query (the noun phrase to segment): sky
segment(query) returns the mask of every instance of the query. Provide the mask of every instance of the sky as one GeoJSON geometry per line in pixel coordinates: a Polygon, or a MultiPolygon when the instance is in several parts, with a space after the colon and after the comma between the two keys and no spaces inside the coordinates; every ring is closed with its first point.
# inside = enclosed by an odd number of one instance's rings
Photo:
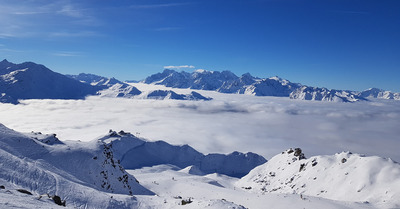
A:
{"type": "Polygon", "coordinates": [[[91,73],[123,80],[139,80],[161,71],[166,67],[188,71],[203,69],[216,71],[229,70],[239,75],[249,72],[253,75],[263,78],[277,76],[305,85],[350,90],[362,90],[373,87],[400,92],[400,20],[400,1],[396,0],[373,1],[369,0],[235,0],[228,1],[218,0],[124,0],[115,1],[103,0],[87,0],[83,1],[71,0],[0,0],[0,58],[16,63],[31,61],[45,65],[54,71],[66,74],[91,73]]]}

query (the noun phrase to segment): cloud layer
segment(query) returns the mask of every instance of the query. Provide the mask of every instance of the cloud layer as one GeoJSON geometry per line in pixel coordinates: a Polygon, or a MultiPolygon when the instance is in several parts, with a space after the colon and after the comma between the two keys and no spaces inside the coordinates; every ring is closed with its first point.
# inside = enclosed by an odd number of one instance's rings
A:
{"type": "Polygon", "coordinates": [[[290,147],[301,147],[305,152],[307,156],[349,151],[370,155],[378,155],[400,161],[400,155],[398,151],[400,130],[400,103],[395,101],[363,102],[351,104],[289,100],[285,98],[263,97],[257,97],[246,95],[230,95],[201,91],[202,95],[214,97],[214,101],[178,101],[170,100],[164,101],[132,99],[115,99],[91,97],[86,100],[24,100],[21,105],[0,104],[0,122],[9,127],[23,132],[38,131],[46,133],[57,133],[61,140],[92,140],[107,133],[109,129],[130,131],[150,140],[164,140],[173,144],[188,144],[205,153],[216,152],[228,153],[236,150],[244,152],[251,151],[261,154],[268,158],[290,147]]]}

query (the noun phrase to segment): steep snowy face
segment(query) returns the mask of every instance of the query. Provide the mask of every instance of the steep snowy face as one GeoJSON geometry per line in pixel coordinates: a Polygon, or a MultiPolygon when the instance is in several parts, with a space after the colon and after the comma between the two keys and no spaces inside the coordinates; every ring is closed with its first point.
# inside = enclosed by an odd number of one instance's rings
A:
{"type": "Polygon", "coordinates": [[[344,152],[330,156],[316,156],[306,159],[300,148],[290,149],[274,157],[264,164],[254,169],[247,175],[237,182],[237,186],[249,191],[263,194],[268,193],[279,193],[302,194],[336,200],[349,201],[369,202],[376,204],[384,204],[390,207],[400,208],[400,164],[396,163],[391,160],[378,157],[367,157],[357,154],[353,154],[349,152],[344,152]]]}
{"type": "Polygon", "coordinates": [[[228,155],[220,154],[211,154],[205,155],[199,152],[187,145],[175,146],[162,141],[151,142],[140,139],[129,133],[122,132],[111,132],[110,134],[100,139],[99,140],[112,146],[117,160],[119,160],[124,167],[128,169],[136,169],[148,166],[152,166],[164,164],[169,164],[174,165],[182,169],[188,166],[196,166],[199,170],[205,174],[216,173],[224,174],[230,176],[237,177],[241,177],[247,174],[253,168],[266,162],[265,158],[259,155],[252,153],[242,154],[244,153],[234,152],[228,155]]]}
{"type": "Polygon", "coordinates": [[[50,70],[44,66],[29,62],[18,64],[9,63],[8,61],[3,60],[0,65],[0,94],[1,92],[0,100],[13,103],[19,99],[82,99],[89,95],[93,95],[102,88],[85,84],[50,70]]]}
{"type": "Polygon", "coordinates": [[[291,92],[289,97],[292,99],[311,100],[327,101],[344,102],[353,102],[365,100],[364,98],[360,96],[349,91],[337,90],[331,90],[324,88],[310,87],[306,86],[302,86],[302,87],[296,89],[295,91],[291,92]]]}
{"type": "Polygon", "coordinates": [[[127,195],[144,194],[153,194],[152,192],[141,186],[133,176],[127,173],[115,158],[112,149],[112,145],[101,142],[97,140],[89,143],[76,142],[64,143],[60,142],[54,135],[43,135],[39,133],[22,134],[9,129],[0,124],[0,160],[1,164],[0,175],[0,180],[12,183],[38,195],[47,194],[51,196],[57,195],[68,202],[66,203],[78,207],[87,204],[99,205],[103,204],[106,206],[110,204],[109,197],[105,197],[105,193],[123,194],[127,195]],[[98,194],[100,197],[93,197],[98,194]]]}
{"type": "Polygon", "coordinates": [[[101,76],[90,74],[81,73],[78,75],[66,75],[83,83],[86,83],[91,85],[94,86],[105,88],[105,89],[98,92],[99,95],[106,97],[116,97],[131,98],[137,95],[140,95],[142,92],[135,87],[126,83],[120,81],[114,78],[108,78],[101,76]]]}
{"type": "Polygon", "coordinates": [[[395,93],[388,91],[387,91],[380,89],[375,88],[371,88],[369,89],[368,89],[358,93],[358,94],[360,97],[369,98],[388,99],[400,100],[400,93],[395,93]]]}
{"type": "Polygon", "coordinates": [[[251,94],[257,96],[271,96],[288,97],[292,91],[296,90],[301,85],[293,83],[292,83],[287,80],[281,79],[277,77],[271,77],[273,78],[263,79],[259,81],[258,81],[247,88],[246,87],[245,93],[247,94],[251,94]]]}
{"type": "Polygon", "coordinates": [[[89,84],[95,86],[105,86],[110,87],[116,84],[123,84],[127,85],[125,83],[118,80],[114,78],[107,78],[105,77],[92,74],[81,73],[78,75],[65,75],[76,80],[80,81],[80,82],[89,84]]]}
{"type": "Polygon", "coordinates": [[[206,97],[198,93],[193,91],[189,94],[179,94],[173,91],[169,90],[155,90],[153,91],[145,92],[140,96],[137,98],[147,99],[166,100],[166,99],[181,100],[189,100],[196,101],[200,100],[207,101],[212,100],[212,98],[206,97]]]}

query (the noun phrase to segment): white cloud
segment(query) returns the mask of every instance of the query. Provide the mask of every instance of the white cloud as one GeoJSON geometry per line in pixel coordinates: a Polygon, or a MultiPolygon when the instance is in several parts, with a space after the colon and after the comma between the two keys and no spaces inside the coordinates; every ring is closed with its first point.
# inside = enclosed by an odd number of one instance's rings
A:
{"type": "Polygon", "coordinates": [[[58,51],[60,52],[56,52],[51,55],[65,57],[71,57],[82,56],[82,53],[80,52],[76,52],[62,51],[58,51]]]}
{"type": "MultiPolygon", "coordinates": [[[[91,140],[107,133],[109,129],[128,131],[134,133],[139,132],[140,136],[152,140],[163,140],[175,144],[188,144],[204,153],[215,152],[229,153],[236,150],[244,152],[251,151],[261,154],[269,158],[290,147],[301,147],[308,156],[320,154],[331,154],[343,151],[350,151],[370,155],[378,155],[400,161],[400,155],[398,151],[400,130],[400,108],[399,101],[382,101],[375,103],[363,102],[347,104],[326,102],[316,102],[292,100],[286,98],[264,97],[256,97],[248,95],[231,95],[205,91],[199,92],[206,96],[211,96],[215,100],[202,102],[169,100],[163,101],[132,99],[114,99],[91,97],[86,100],[32,100],[22,101],[23,105],[16,105],[0,104],[0,117],[3,124],[18,131],[40,131],[46,133],[56,133],[63,140],[91,140]]],[[[192,90],[180,89],[176,93],[184,93],[192,90]]],[[[142,90],[145,84],[138,84],[138,88],[142,90]]]]}
{"type": "Polygon", "coordinates": [[[192,69],[196,67],[192,65],[181,65],[179,66],[164,66],[164,69],[192,69]]]}

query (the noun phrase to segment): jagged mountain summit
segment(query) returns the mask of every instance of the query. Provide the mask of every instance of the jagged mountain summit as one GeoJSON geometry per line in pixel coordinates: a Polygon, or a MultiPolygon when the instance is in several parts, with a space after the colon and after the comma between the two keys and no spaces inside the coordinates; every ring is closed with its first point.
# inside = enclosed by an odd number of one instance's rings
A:
{"type": "MultiPolygon", "coordinates": [[[[368,94],[368,91],[358,92],[343,90],[338,90],[306,86],[298,83],[293,83],[287,80],[278,77],[264,78],[263,79],[254,77],[247,73],[239,77],[228,71],[224,71],[220,72],[216,71],[197,70],[191,73],[182,71],[182,72],[166,69],[161,73],[159,73],[149,76],[141,82],[148,84],[164,85],[168,87],[197,89],[217,91],[223,93],[248,94],[258,96],[269,96],[288,97],[294,99],[324,101],[351,102],[366,100],[366,98],[370,98],[372,94],[368,94]]],[[[386,93],[378,93],[377,96],[372,96],[376,98],[393,99],[400,99],[398,93],[384,92],[386,93]],[[380,95],[388,95],[386,96],[378,96],[380,95]]]]}
{"type": "Polygon", "coordinates": [[[301,149],[297,148],[295,149],[289,149],[279,154],[272,158],[266,163],[254,169],[247,175],[237,182],[236,185],[248,191],[261,194],[276,193],[297,194],[307,196],[312,196],[343,201],[354,201],[381,205],[387,208],[400,208],[400,165],[390,159],[386,159],[376,156],[366,157],[362,155],[349,152],[344,152],[329,156],[314,156],[307,159],[301,149]]]}
{"type": "Polygon", "coordinates": [[[400,93],[395,93],[376,88],[372,88],[368,89],[358,93],[358,94],[360,97],[369,98],[388,99],[400,100],[400,93]]]}
{"type": "Polygon", "coordinates": [[[116,97],[131,98],[152,99],[163,100],[167,99],[180,100],[193,100],[195,101],[200,100],[207,101],[213,99],[211,98],[205,97],[198,93],[193,91],[189,94],[179,94],[171,90],[162,90],[144,91],[146,92],[141,91],[132,85],[118,80],[114,78],[108,78],[101,76],[90,74],[82,73],[78,75],[68,75],[68,76],[81,82],[89,84],[93,86],[105,87],[106,89],[99,91],[98,94],[104,97],[116,97]]]}
{"type": "Polygon", "coordinates": [[[0,62],[0,102],[17,104],[19,99],[83,99],[88,95],[95,95],[100,90],[104,88],[102,87],[89,85],[80,82],[58,73],[54,72],[42,65],[36,64],[32,62],[27,62],[20,64],[15,64],[4,60],[0,62]]]}
{"type": "Polygon", "coordinates": [[[125,83],[118,80],[114,78],[109,78],[93,74],[81,73],[77,75],[65,75],[76,80],[80,81],[80,82],[89,84],[93,86],[105,86],[110,87],[116,84],[121,84],[126,85],[125,83]]]}

